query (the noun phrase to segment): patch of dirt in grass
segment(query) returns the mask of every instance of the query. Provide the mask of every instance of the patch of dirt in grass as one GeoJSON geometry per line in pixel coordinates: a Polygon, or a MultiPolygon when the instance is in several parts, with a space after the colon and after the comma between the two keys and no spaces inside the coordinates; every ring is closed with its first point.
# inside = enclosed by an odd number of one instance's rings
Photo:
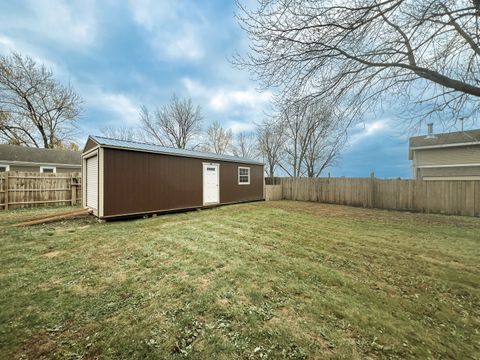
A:
{"type": "Polygon", "coordinates": [[[267,322],[272,323],[297,322],[299,318],[297,314],[295,313],[293,309],[286,307],[281,308],[276,310],[274,316],[267,322]]]}
{"type": "Polygon", "coordinates": [[[45,290],[49,290],[56,286],[60,285],[61,283],[62,282],[60,277],[56,276],[52,276],[52,277],[47,280],[48,281],[43,282],[38,285],[38,289],[45,290]]]}
{"type": "Polygon", "coordinates": [[[229,300],[226,298],[221,298],[223,299],[219,299],[219,302],[223,305],[227,305],[229,304],[229,300]]]}
{"type": "Polygon", "coordinates": [[[54,258],[62,255],[66,253],[65,251],[53,251],[43,254],[44,257],[50,258],[54,258]]]}
{"type": "Polygon", "coordinates": [[[57,342],[53,339],[46,333],[42,333],[40,334],[36,334],[26,341],[19,352],[16,357],[18,359],[42,359],[51,358],[55,353],[58,347],[57,342]]]}
{"type": "Polygon", "coordinates": [[[93,294],[97,294],[103,291],[104,291],[105,288],[101,286],[97,285],[93,287],[86,284],[79,283],[74,285],[70,287],[70,290],[74,292],[75,293],[84,295],[93,294]]]}
{"type": "Polygon", "coordinates": [[[291,308],[287,307],[283,307],[276,310],[273,317],[266,322],[268,326],[288,328],[293,334],[305,333],[310,342],[319,348],[326,354],[333,355],[332,344],[327,341],[323,335],[319,333],[313,333],[305,330],[303,324],[306,319],[300,316],[291,308]]]}
{"type": "Polygon", "coordinates": [[[56,231],[59,232],[74,232],[79,230],[83,230],[88,228],[92,225],[88,224],[87,224],[80,226],[76,226],[62,227],[56,228],[56,231]]]}
{"type": "Polygon", "coordinates": [[[198,280],[198,286],[201,291],[205,291],[209,288],[211,283],[211,279],[209,277],[205,276],[204,277],[200,277],[198,280]]]}

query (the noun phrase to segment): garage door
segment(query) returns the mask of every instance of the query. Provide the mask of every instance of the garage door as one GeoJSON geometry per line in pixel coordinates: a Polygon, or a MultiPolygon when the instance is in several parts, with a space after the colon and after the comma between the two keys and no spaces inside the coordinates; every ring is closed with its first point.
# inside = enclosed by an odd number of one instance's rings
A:
{"type": "Polygon", "coordinates": [[[97,210],[98,208],[98,156],[94,156],[87,159],[86,162],[86,199],[87,207],[97,210]]]}

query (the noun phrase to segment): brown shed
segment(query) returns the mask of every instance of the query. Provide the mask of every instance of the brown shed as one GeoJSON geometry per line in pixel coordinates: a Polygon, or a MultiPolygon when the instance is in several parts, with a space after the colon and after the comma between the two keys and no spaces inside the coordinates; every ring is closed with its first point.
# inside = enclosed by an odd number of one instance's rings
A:
{"type": "Polygon", "coordinates": [[[84,207],[92,209],[95,215],[101,218],[108,218],[166,212],[178,210],[200,208],[218,205],[263,200],[263,163],[233,156],[164,147],[157,145],[118,140],[96,136],[89,136],[82,155],[82,183],[84,207]]]}

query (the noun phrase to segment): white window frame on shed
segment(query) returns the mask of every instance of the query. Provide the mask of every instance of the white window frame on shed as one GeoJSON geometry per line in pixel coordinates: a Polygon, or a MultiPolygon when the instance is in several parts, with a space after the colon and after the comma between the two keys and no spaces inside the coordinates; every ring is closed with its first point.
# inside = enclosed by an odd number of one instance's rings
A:
{"type": "Polygon", "coordinates": [[[238,185],[250,185],[251,173],[251,169],[250,167],[240,166],[238,168],[238,185]],[[241,182],[240,180],[241,176],[247,176],[248,176],[248,182],[241,182]],[[248,174],[247,175],[243,174],[241,175],[240,172],[241,169],[245,169],[248,170],[248,174]]]}
{"type": "Polygon", "coordinates": [[[45,173],[44,169],[53,170],[52,173],[56,173],[56,167],[54,166],[40,166],[40,171],[41,173],[45,173]]]}
{"type": "Polygon", "coordinates": [[[10,171],[10,165],[8,164],[0,164],[0,168],[5,168],[5,172],[10,171]]]}

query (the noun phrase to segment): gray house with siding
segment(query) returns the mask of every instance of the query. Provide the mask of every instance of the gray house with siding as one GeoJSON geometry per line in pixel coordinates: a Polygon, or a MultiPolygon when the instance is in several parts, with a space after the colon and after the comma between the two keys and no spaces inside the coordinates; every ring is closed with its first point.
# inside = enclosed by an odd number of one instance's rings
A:
{"type": "Polygon", "coordinates": [[[81,152],[55,149],[43,149],[4,144],[0,144],[0,172],[11,171],[39,172],[48,173],[56,173],[81,172],[81,152]]]}
{"type": "Polygon", "coordinates": [[[466,131],[436,134],[433,134],[432,127],[433,126],[429,125],[429,133],[425,136],[419,136],[410,138],[409,145],[409,159],[413,161],[413,174],[416,179],[429,180],[480,180],[480,129],[466,131]]]}

